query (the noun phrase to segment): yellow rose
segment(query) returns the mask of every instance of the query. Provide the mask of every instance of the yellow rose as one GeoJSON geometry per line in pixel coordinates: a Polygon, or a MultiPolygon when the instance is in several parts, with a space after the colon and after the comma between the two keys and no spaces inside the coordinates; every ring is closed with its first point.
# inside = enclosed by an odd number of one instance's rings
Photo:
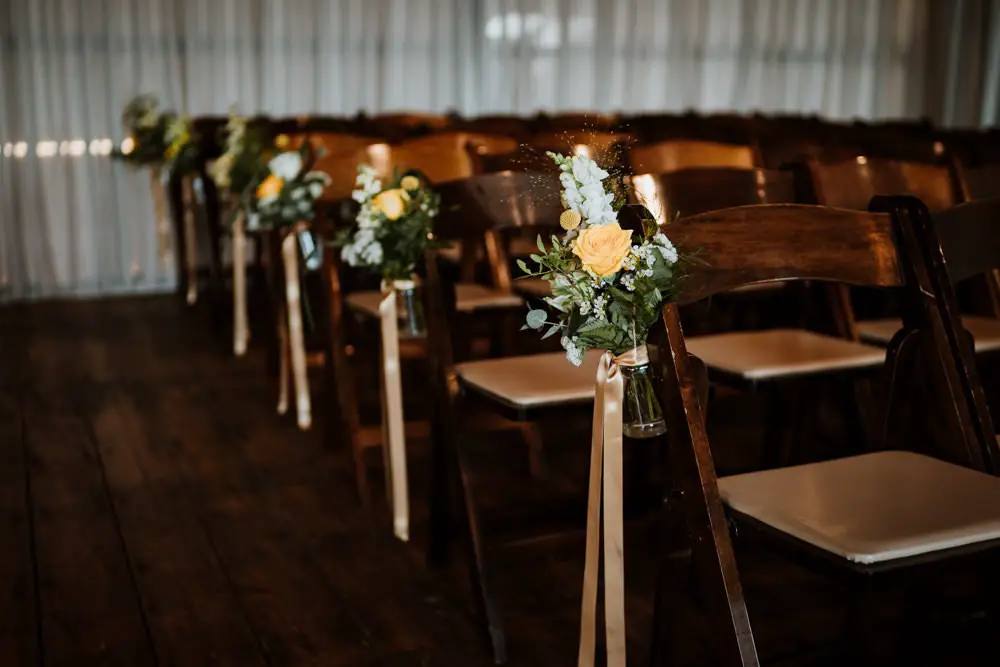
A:
{"type": "Polygon", "coordinates": [[[559,222],[561,227],[567,231],[575,229],[580,225],[582,219],[580,214],[574,210],[566,209],[560,216],[559,222]]]}
{"type": "Polygon", "coordinates": [[[621,229],[618,222],[608,224],[589,227],[580,232],[574,244],[573,251],[580,259],[585,269],[600,277],[605,277],[613,274],[619,270],[631,250],[631,231],[621,229]]]}
{"type": "Polygon", "coordinates": [[[420,181],[416,176],[412,175],[407,175],[402,178],[400,182],[400,186],[407,191],[412,191],[417,190],[420,186],[420,181]]]}
{"type": "Polygon", "coordinates": [[[290,137],[286,134],[280,134],[275,137],[274,145],[277,149],[283,149],[288,146],[290,142],[290,137]]]}
{"type": "Polygon", "coordinates": [[[282,179],[274,174],[270,174],[258,187],[256,191],[257,200],[261,200],[267,198],[273,198],[279,196],[284,184],[282,179]]]}
{"type": "Polygon", "coordinates": [[[383,215],[390,221],[394,221],[400,218],[403,214],[410,199],[409,195],[405,190],[397,188],[383,191],[376,195],[372,200],[372,206],[374,211],[383,215]]]}

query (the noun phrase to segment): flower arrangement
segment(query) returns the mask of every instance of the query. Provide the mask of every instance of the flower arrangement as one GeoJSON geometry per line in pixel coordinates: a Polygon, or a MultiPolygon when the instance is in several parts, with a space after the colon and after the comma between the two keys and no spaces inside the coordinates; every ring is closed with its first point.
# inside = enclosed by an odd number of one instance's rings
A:
{"type": "Polygon", "coordinates": [[[517,262],[526,276],[540,277],[549,281],[553,294],[543,300],[556,314],[553,322],[546,309],[533,309],[528,312],[525,328],[540,330],[548,328],[543,337],[561,334],[561,343],[572,363],[580,366],[585,351],[595,348],[609,350],[617,356],[644,345],[663,304],[673,296],[682,278],[677,250],[653,220],[644,220],[641,233],[621,228],[618,219],[619,205],[603,183],[610,174],[584,155],[568,157],[549,152],[559,168],[563,202],[567,208],[560,217],[560,225],[566,232],[562,239],[552,235],[550,248],[546,249],[540,236],[538,240],[539,253],[531,256],[539,270],[531,271],[522,259],[517,262]]]}
{"type": "Polygon", "coordinates": [[[158,99],[154,96],[146,94],[135,97],[126,104],[122,114],[123,128],[127,137],[121,148],[114,150],[111,156],[137,166],[150,166],[162,164],[169,143],[167,137],[168,128],[175,116],[172,112],[160,113],[158,99]]]}
{"type": "Polygon", "coordinates": [[[415,171],[396,172],[390,188],[384,189],[372,166],[361,164],[359,168],[352,197],[360,205],[355,228],[346,230],[334,242],[342,246],[341,256],[350,266],[371,268],[379,272],[385,281],[410,279],[420,258],[428,248],[438,247],[432,233],[432,225],[439,208],[439,196],[425,185],[421,174],[415,171]]]}
{"type": "Polygon", "coordinates": [[[165,137],[167,145],[163,155],[163,162],[169,171],[179,173],[188,173],[196,168],[199,151],[197,138],[193,133],[190,118],[183,116],[173,116],[167,126],[165,137]]]}
{"type": "Polygon", "coordinates": [[[248,127],[248,119],[231,110],[226,126],[221,130],[224,134],[224,153],[209,166],[209,174],[219,189],[240,195],[253,184],[260,174],[264,172],[270,147],[260,132],[248,127]]]}
{"type": "Polygon", "coordinates": [[[273,228],[289,226],[299,222],[311,220],[315,214],[315,204],[330,182],[329,176],[321,171],[311,170],[314,156],[307,141],[298,149],[279,153],[268,161],[266,168],[245,191],[243,199],[248,212],[247,221],[248,229],[273,228]]]}

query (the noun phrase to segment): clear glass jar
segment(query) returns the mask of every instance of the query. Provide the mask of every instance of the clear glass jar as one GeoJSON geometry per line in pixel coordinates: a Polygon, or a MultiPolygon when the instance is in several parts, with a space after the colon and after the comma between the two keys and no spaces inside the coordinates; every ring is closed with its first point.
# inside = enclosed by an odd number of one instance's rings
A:
{"type": "Polygon", "coordinates": [[[623,436],[639,439],[656,437],[666,432],[666,426],[661,406],[657,395],[655,377],[651,364],[647,362],[633,366],[620,366],[624,381],[623,436]]]}
{"type": "Polygon", "coordinates": [[[398,280],[393,283],[396,293],[396,309],[399,334],[401,338],[418,338],[426,336],[426,321],[424,315],[422,298],[420,285],[415,277],[409,280],[398,280]]]}

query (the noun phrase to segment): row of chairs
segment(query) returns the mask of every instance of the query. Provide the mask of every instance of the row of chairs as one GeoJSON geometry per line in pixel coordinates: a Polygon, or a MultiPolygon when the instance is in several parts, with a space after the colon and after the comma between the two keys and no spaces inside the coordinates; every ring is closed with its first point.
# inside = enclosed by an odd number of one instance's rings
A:
{"type": "MultiPolygon", "coordinates": [[[[393,145],[374,143],[386,169],[394,164],[420,167],[438,183],[443,205],[436,233],[458,243],[458,285],[480,278],[484,289],[475,305],[465,307],[428,303],[432,326],[427,342],[409,356],[428,357],[439,379],[437,421],[432,425],[435,471],[431,551],[441,557],[451,524],[446,493],[453,481],[461,488],[474,547],[477,594],[490,625],[495,655],[500,661],[507,654],[496,596],[490,586],[488,538],[481,523],[469,453],[447,416],[462,397],[501,399],[502,417],[527,422],[540,410],[589,404],[593,394],[593,371],[570,369],[556,352],[543,359],[483,360],[452,364],[457,349],[441,347],[456,340],[439,314],[465,311],[460,316],[476,320],[486,310],[500,312],[520,302],[509,298],[518,291],[531,298],[525,281],[513,281],[508,256],[518,252],[518,242],[543,227],[547,235],[558,218],[558,183],[542,167],[506,145],[488,145],[468,135],[439,135],[393,145]],[[515,380],[524,373],[516,369],[531,369],[531,377],[545,379],[530,385],[515,380]],[[490,305],[494,292],[506,296],[506,303],[490,305]],[[448,472],[453,464],[461,474],[453,480],[448,472]]],[[[834,162],[811,156],[797,167],[779,171],[764,168],[752,151],[733,151],[740,161],[704,157],[707,152],[694,150],[701,161],[673,162],[673,168],[642,175],[639,146],[616,154],[637,173],[630,178],[636,196],[668,218],[678,210],[686,216],[733,206],[795,202],[864,210],[872,194],[915,193],[938,211],[954,210],[956,203],[992,194],[988,189],[998,182],[981,169],[968,169],[955,160],[944,166],[922,162],[888,161],[860,155],[834,162]]],[[[685,310],[685,329],[710,332],[685,340],[686,348],[706,361],[715,381],[746,387],[769,387],[782,381],[851,371],[872,372],[886,359],[884,351],[859,342],[865,328],[853,315],[854,295],[840,283],[818,290],[832,326],[826,337],[793,330],[715,333],[697,310],[685,310]],[[790,363],[788,351],[801,354],[790,363]]],[[[330,317],[326,349],[336,401],[329,403],[335,437],[343,431],[354,444],[360,490],[366,487],[365,444],[379,444],[376,429],[362,430],[354,380],[350,318],[345,316],[345,307],[364,313],[365,292],[351,290],[354,278],[344,274],[334,251],[329,251],[323,279],[330,317]]],[[[762,218],[760,229],[733,226],[706,247],[713,258],[729,250],[743,256],[744,268],[709,262],[708,273],[729,266],[733,274],[721,283],[711,282],[704,295],[735,285],[733,275],[759,285],[763,269],[751,270],[752,260],[771,261],[769,280],[801,277],[859,283],[869,276],[861,266],[833,275],[828,249],[842,246],[851,234],[830,224],[808,231],[802,226],[795,251],[825,271],[801,273],[785,254],[767,254],[756,238],[768,227],[762,218]]],[[[359,155],[374,163],[371,143],[344,152],[328,151],[326,160],[334,182],[315,229],[327,235],[351,218],[339,198],[348,190],[359,155]]],[[[430,298],[439,292],[437,263],[428,264],[427,293],[430,298]]],[[[959,447],[934,452],[959,463],[969,464],[959,447]]],[[[599,152],[607,146],[570,141],[568,149],[599,152]]],[[[987,295],[994,294],[992,273],[981,276],[987,295]]],[[[800,216],[799,207],[779,207],[782,217],[800,216]]],[[[458,356],[468,357],[471,346],[459,336],[458,356]]],[[[537,434],[525,427],[529,447],[537,448],[537,434]]],[[[692,227],[694,219],[670,230],[671,236],[692,227]]],[[[756,299],[762,290],[756,289],[735,300],[756,299]]],[[[780,451],[765,467],[782,462],[780,451]]],[[[678,141],[664,144],[677,155],[678,141]]],[[[325,135],[312,134],[312,141],[326,141],[325,135]]],[[[713,217],[700,220],[711,229],[713,217]]],[[[984,336],[973,332],[980,347],[984,336]]],[[[858,405],[869,403],[862,393],[858,405]]],[[[885,325],[894,333],[900,326],[885,325]]],[[[769,215],[780,211],[769,205],[769,215]]]]}

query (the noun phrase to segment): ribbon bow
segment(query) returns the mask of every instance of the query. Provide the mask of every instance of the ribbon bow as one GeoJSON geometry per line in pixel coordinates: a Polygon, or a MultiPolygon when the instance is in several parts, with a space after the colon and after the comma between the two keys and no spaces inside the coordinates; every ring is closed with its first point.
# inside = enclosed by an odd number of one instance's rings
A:
{"type": "Polygon", "coordinates": [[[620,370],[621,366],[636,366],[648,363],[648,352],[644,344],[617,356],[608,350],[602,355],[597,372],[592,428],[591,458],[589,482],[585,566],[583,587],[578,667],[593,667],[595,660],[599,549],[601,540],[600,527],[603,501],[604,529],[605,628],[606,636],[607,667],[626,667],[626,646],[623,536],[623,463],[622,446],[624,379],[620,370]]]}
{"type": "Polygon", "coordinates": [[[393,513],[394,534],[401,540],[409,541],[409,513],[406,451],[399,350],[399,337],[396,304],[397,289],[413,289],[416,283],[411,280],[396,280],[381,283],[383,297],[379,306],[382,346],[382,410],[383,451],[386,459],[387,490],[393,513]]]}

